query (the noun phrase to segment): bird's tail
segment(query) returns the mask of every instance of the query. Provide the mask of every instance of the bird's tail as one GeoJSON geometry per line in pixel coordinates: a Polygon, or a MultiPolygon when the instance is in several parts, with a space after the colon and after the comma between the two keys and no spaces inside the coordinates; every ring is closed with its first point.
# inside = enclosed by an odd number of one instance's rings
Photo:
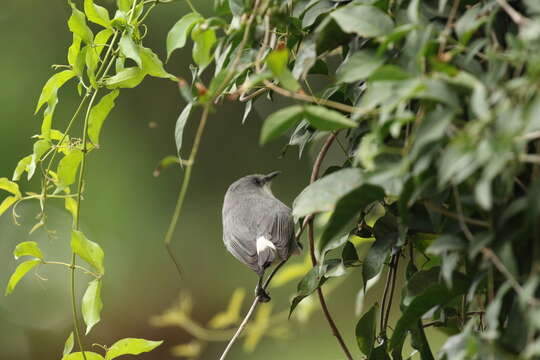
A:
{"type": "Polygon", "coordinates": [[[259,236],[256,240],[256,246],[258,258],[258,265],[263,269],[271,265],[275,259],[276,253],[276,248],[269,238],[269,236],[259,236]]]}

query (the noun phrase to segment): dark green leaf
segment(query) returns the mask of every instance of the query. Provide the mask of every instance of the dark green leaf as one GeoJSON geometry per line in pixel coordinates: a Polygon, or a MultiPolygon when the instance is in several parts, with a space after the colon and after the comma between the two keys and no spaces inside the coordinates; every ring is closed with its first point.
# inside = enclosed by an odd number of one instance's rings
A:
{"type": "Polygon", "coordinates": [[[376,336],[376,327],[377,323],[376,319],[378,307],[376,303],[370,310],[363,315],[357,323],[355,332],[356,338],[357,343],[360,350],[363,354],[369,358],[374,348],[376,336]]]}
{"type": "Polygon", "coordinates": [[[350,83],[365,79],[369,77],[384,63],[385,59],[376,55],[375,52],[368,50],[360,50],[350,56],[341,64],[336,73],[336,80],[339,82],[343,82],[350,83]]]}
{"type": "Polygon", "coordinates": [[[392,30],[394,26],[392,19],[378,8],[373,6],[354,3],[351,3],[338,9],[331,13],[331,15],[344,32],[350,33],[354,33],[360,36],[367,37],[375,37],[389,34],[392,30]]]}
{"type": "Polygon", "coordinates": [[[384,263],[391,251],[392,247],[396,244],[399,234],[395,218],[391,215],[387,214],[376,222],[374,227],[375,241],[371,247],[363,263],[362,270],[362,275],[364,286],[365,288],[367,281],[373,278],[381,272],[384,263]]]}
{"type": "Polygon", "coordinates": [[[295,105],[277,111],[267,117],[261,130],[260,140],[260,144],[263,145],[278,137],[293,126],[300,121],[304,112],[303,106],[295,105]]]}
{"type": "Polygon", "coordinates": [[[313,105],[309,105],[304,108],[305,112],[304,117],[309,121],[311,125],[320,130],[329,131],[338,130],[346,128],[353,128],[358,126],[357,123],[347,118],[337,111],[328,109],[322,106],[313,105]]]}
{"type": "Polygon", "coordinates": [[[358,169],[349,168],[336,171],[312,183],[301,192],[294,201],[293,206],[293,215],[298,218],[314,213],[334,210],[337,203],[341,198],[361,185],[364,178],[362,172],[358,169]]]}

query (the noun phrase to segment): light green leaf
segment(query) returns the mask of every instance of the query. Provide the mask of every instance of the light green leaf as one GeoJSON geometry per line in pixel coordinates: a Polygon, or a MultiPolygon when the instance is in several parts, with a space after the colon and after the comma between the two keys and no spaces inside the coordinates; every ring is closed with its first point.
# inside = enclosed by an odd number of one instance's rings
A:
{"type": "Polygon", "coordinates": [[[100,246],[96,243],[86,238],[86,236],[80,231],[76,230],[72,230],[71,243],[71,247],[74,253],[81,257],[84,260],[95,268],[100,274],[104,274],[104,268],[103,263],[104,253],[100,246]]]}
{"type": "Polygon", "coordinates": [[[164,342],[162,341],[154,341],[136,338],[124,338],[114,343],[108,350],[106,354],[105,360],[111,360],[116,358],[122,355],[136,355],[147,352],[151,351],[164,342]]]}
{"type": "Polygon", "coordinates": [[[0,216],[12,205],[16,202],[19,198],[18,198],[14,196],[7,196],[0,204],[0,216]]]}
{"type": "Polygon", "coordinates": [[[169,155],[160,160],[153,173],[153,177],[158,177],[161,173],[164,170],[170,166],[174,164],[181,164],[181,162],[178,156],[173,155],[169,155]]]}
{"type": "Polygon", "coordinates": [[[118,9],[124,12],[126,12],[130,10],[132,6],[134,0],[116,0],[118,9]]]}
{"type": "Polygon", "coordinates": [[[125,32],[122,36],[119,42],[119,48],[121,53],[127,58],[129,58],[136,62],[138,66],[142,68],[142,62],[141,57],[139,53],[139,47],[135,43],[132,38],[131,34],[129,32],[125,32]]]}
{"type": "Polygon", "coordinates": [[[55,73],[46,83],[43,88],[36,108],[35,113],[37,113],[43,104],[50,101],[53,98],[57,96],[57,92],[59,88],[63,86],[67,81],[77,75],[73,70],[65,70],[58,73],[55,73]]]}
{"type": "Polygon", "coordinates": [[[19,160],[19,161],[14,171],[12,178],[13,181],[18,181],[23,173],[27,170],[32,160],[33,155],[29,155],[19,160]]]}
{"type": "Polygon", "coordinates": [[[83,152],[78,149],[74,149],[65,156],[65,157],[60,160],[58,167],[57,173],[59,185],[62,189],[74,183],[76,179],[78,167],[83,157],[83,152]]]}
{"type": "Polygon", "coordinates": [[[80,52],[81,46],[81,38],[77,34],[73,34],[73,40],[72,44],[68,49],[68,54],[67,56],[68,60],[68,64],[72,66],[73,69],[75,69],[76,62],[80,52]]]}
{"type": "Polygon", "coordinates": [[[30,180],[32,177],[35,171],[37,164],[41,159],[42,155],[50,149],[51,145],[50,141],[46,140],[39,140],[33,144],[33,153],[31,159],[31,161],[27,169],[28,173],[28,179],[30,180]]]}
{"type": "Polygon", "coordinates": [[[69,211],[72,216],[73,222],[74,223],[78,222],[77,221],[77,203],[75,199],[71,197],[66,197],[65,200],[65,209],[69,211]]]}
{"type": "Polygon", "coordinates": [[[309,105],[304,107],[305,113],[305,117],[311,125],[320,130],[329,131],[337,130],[345,128],[353,128],[358,126],[357,123],[349,119],[342,115],[337,111],[328,109],[322,106],[313,105],[309,105]]]}
{"type": "Polygon", "coordinates": [[[166,78],[171,78],[172,80],[176,80],[176,77],[166,72],[163,66],[162,62],[159,58],[151,49],[143,47],[139,47],[139,54],[141,58],[142,62],[142,68],[144,72],[150,75],[155,77],[166,78]]]}
{"type": "Polygon", "coordinates": [[[394,26],[392,19],[386,14],[376,7],[369,5],[364,5],[356,3],[352,3],[339,8],[330,14],[345,33],[354,33],[363,37],[372,37],[383,36],[391,33],[394,26]]]}
{"type": "Polygon", "coordinates": [[[63,356],[67,355],[73,350],[74,344],[74,338],[73,331],[72,331],[69,336],[66,340],[63,351],[63,356]]]}
{"type": "Polygon", "coordinates": [[[53,115],[57,104],[59,99],[55,96],[50,99],[46,108],[44,112],[44,116],[41,127],[41,133],[42,137],[46,140],[50,140],[52,124],[53,115]]]}
{"type": "Polygon", "coordinates": [[[341,64],[336,73],[336,81],[341,82],[350,83],[365,79],[374,73],[384,62],[384,58],[376,55],[375,52],[368,50],[360,50],[350,56],[341,64]]]}
{"type": "Polygon", "coordinates": [[[72,14],[68,21],[68,26],[71,32],[79,36],[86,44],[91,45],[93,42],[93,34],[90,28],[87,26],[85,14],[76,8],[75,3],[70,3],[72,10],[72,14]]]}
{"type": "Polygon", "coordinates": [[[98,67],[99,63],[99,56],[97,55],[97,51],[95,47],[88,45],[87,44],[85,54],[85,62],[87,69],[87,74],[92,86],[97,87],[96,78],[96,71],[98,67]]]}
{"type": "Polygon", "coordinates": [[[203,27],[199,24],[193,29],[191,33],[191,37],[194,43],[192,52],[192,56],[194,61],[199,67],[199,72],[202,72],[212,61],[214,57],[214,53],[212,51],[213,47],[217,40],[216,35],[214,30],[210,28],[203,29],[203,27]]]}
{"type": "Polygon", "coordinates": [[[232,325],[236,324],[240,319],[240,313],[243,301],[246,295],[245,289],[241,288],[237,288],[233,293],[230,300],[229,305],[226,311],[221,312],[217,314],[210,320],[208,324],[210,328],[219,329],[225,328],[232,325]]]}
{"type": "Polygon", "coordinates": [[[0,189],[3,190],[7,191],[19,198],[22,196],[17,183],[13,182],[6,178],[0,178],[0,189]]]}
{"type": "Polygon", "coordinates": [[[107,9],[101,6],[95,4],[93,0],[84,0],[84,10],[87,16],[89,21],[93,22],[106,28],[110,27],[110,18],[107,9]]]}
{"type": "Polygon", "coordinates": [[[377,304],[375,304],[370,310],[363,315],[358,322],[356,326],[355,333],[358,346],[362,353],[369,358],[373,350],[375,344],[376,334],[376,326],[377,304]]]}
{"type": "Polygon", "coordinates": [[[169,59],[173,51],[180,48],[184,48],[187,38],[187,37],[195,24],[202,21],[204,19],[199,13],[193,12],[185,15],[177,22],[173,26],[169,32],[167,36],[166,44],[167,50],[167,60],[169,59]]]}
{"type": "Polygon", "coordinates": [[[183,133],[185,125],[188,119],[191,112],[192,107],[193,103],[188,103],[181,113],[180,114],[177,120],[175,127],[175,141],[177,149],[178,156],[180,157],[181,150],[183,138],[183,133]]]}
{"type": "Polygon", "coordinates": [[[85,357],[83,357],[83,353],[81,352],[77,352],[68,354],[63,356],[61,360],[104,360],[104,359],[100,354],[88,351],[84,352],[85,357]]]}
{"type": "Polygon", "coordinates": [[[110,111],[114,108],[115,104],[115,100],[119,94],[119,90],[114,90],[106,95],[102,97],[99,103],[92,108],[89,115],[88,124],[88,135],[90,139],[95,145],[99,146],[99,138],[102,126],[105,120],[109,115],[110,111]]]}
{"type": "Polygon", "coordinates": [[[296,218],[303,217],[310,214],[320,212],[330,211],[334,210],[336,204],[342,197],[358,187],[364,182],[364,177],[359,169],[348,168],[336,171],[316,181],[305,188],[296,198],[293,203],[293,214],[296,218]]]}
{"type": "Polygon", "coordinates": [[[268,67],[274,75],[274,76],[279,77],[283,72],[283,71],[287,69],[287,65],[289,56],[288,50],[286,48],[282,48],[273,51],[268,55],[266,59],[266,63],[268,67]]]}
{"type": "Polygon", "coordinates": [[[94,50],[95,50],[98,57],[100,56],[102,52],[106,47],[108,41],[111,36],[112,36],[113,32],[111,29],[107,28],[102,30],[95,36],[94,43],[94,50]]]}
{"type": "Polygon", "coordinates": [[[42,261],[37,259],[35,260],[29,260],[22,263],[18,265],[15,271],[11,276],[9,280],[6,288],[5,295],[11,294],[18,283],[29,271],[42,261]]]}
{"type": "Polygon", "coordinates": [[[261,129],[260,144],[263,145],[276,138],[293,126],[302,119],[304,111],[303,107],[298,105],[291,106],[281,109],[267,117],[261,129]]]}
{"type": "Polygon", "coordinates": [[[121,70],[115,74],[115,75],[104,80],[104,84],[110,89],[119,88],[133,88],[140,84],[146,75],[146,72],[141,69],[137,67],[130,67],[121,70]]]}
{"type": "Polygon", "coordinates": [[[82,299],[82,305],[81,309],[83,318],[87,326],[86,330],[86,334],[88,334],[94,325],[100,321],[100,315],[103,305],[101,299],[101,280],[95,279],[90,282],[86,290],[82,299]]]}
{"type": "Polygon", "coordinates": [[[13,252],[15,259],[18,259],[19,257],[26,256],[33,256],[39,259],[43,259],[43,255],[36,241],[26,241],[21,243],[17,244],[13,252]]]}

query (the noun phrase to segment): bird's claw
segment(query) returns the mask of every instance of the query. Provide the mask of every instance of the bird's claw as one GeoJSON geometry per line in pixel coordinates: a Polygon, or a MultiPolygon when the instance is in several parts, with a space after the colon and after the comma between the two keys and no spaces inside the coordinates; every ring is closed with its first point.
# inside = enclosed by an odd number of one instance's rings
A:
{"type": "Polygon", "coordinates": [[[256,296],[258,297],[258,301],[262,303],[270,302],[271,298],[265,290],[261,287],[257,287],[255,291],[256,296]]]}

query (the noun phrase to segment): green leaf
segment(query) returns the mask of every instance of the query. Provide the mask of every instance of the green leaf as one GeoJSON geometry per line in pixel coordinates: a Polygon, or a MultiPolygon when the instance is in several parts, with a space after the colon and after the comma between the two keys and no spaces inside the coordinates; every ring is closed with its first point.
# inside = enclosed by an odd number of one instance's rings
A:
{"type": "Polygon", "coordinates": [[[394,25],[392,19],[378,8],[373,6],[354,3],[352,3],[339,8],[331,13],[332,17],[345,33],[354,33],[363,37],[374,37],[387,35],[392,32],[394,25]]]}
{"type": "Polygon", "coordinates": [[[74,70],[75,70],[77,59],[79,55],[81,48],[81,39],[77,34],[73,34],[73,39],[72,43],[68,49],[68,54],[67,56],[68,60],[68,64],[71,65],[74,70]]]}
{"type": "Polygon", "coordinates": [[[159,58],[151,49],[143,47],[139,47],[139,52],[142,62],[142,68],[144,72],[152,76],[156,77],[165,78],[169,78],[176,81],[176,77],[166,72],[163,66],[162,62],[159,58]]]}
{"type": "Polygon", "coordinates": [[[356,340],[359,348],[362,353],[369,358],[374,348],[376,336],[376,328],[377,320],[376,322],[377,309],[378,307],[376,303],[370,310],[363,315],[358,322],[355,330],[356,340]]]}
{"type": "Polygon", "coordinates": [[[13,205],[19,198],[14,196],[7,196],[0,204],[0,216],[6,211],[10,208],[9,207],[13,205]]]}
{"type": "Polygon", "coordinates": [[[23,262],[17,266],[16,270],[11,276],[9,280],[6,288],[5,295],[11,294],[18,283],[29,271],[42,261],[37,259],[35,260],[30,260],[23,262]]]}
{"type": "Polygon", "coordinates": [[[336,171],[314,182],[304,189],[295,199],[293,205],[293,215],[297,218],[303,217],[313,213],[329,211],[334,210],[337,203],[341,198],[363,184],[364,177],[359,169],[348,168],[336,171]]]}
{"type": "Polygon", "coordinates": [[[62,189],[63,188],[67,187],[75,182],[77,175],[77,171],[83,157],[83,152],[78,149],[74,149],[60,160],[58,167],[57,173],[59,185],[62,189]]]}
{"type": "Polygon", "coordinates": [[[124,12],[128,12],[131,8],[134,0],[116,0],[118,9],[124,12]]]}
{"type": "Polygon", "coordinates": [[[133,88],[139,85],[142,81],[146,75],[146,72],[141,69],[137,67],[131,67],[120,70],[115,75],[104,80],[104,84],[110,89],[121,88],[133,88]]]}
{"type": "Polygon", "coordinates": [[[90,28],[87,26],[85,14],[76,8],[75,3],[70,3],[72,10],[72,14],[68,21],[68,26],[71,32],[79,36],[86,44],[91,45],[93,42],[93,34],[90,28]]]}
{"type": "Polygon", "coordinates": [[[83,318],[87,326],[86,330],[86,334],[88,334],[94,325],[100,321],[100,315],[103,305],[101,299],[101,280],[95,279],[90,282],[86,290],[82,299],[82,305],[81,309],[83,318]]]}
{"type": "Polygon", "coordinates": [[[195,63],[199,66],[199,73],[203,71],[212,61],[214,57],[213,47],[217,40],[215,32],[212,28],[208,28],[204,29],[200,24],[193,29],[191,33],[191,37],[194,43],[192,53],[193,59],[195,63]]]}
{"type": "Polygon", "coordinates": [[[320,130],[326,131],[330,131],[342,129],[347,128],[353,128],[358,126],[357,123],[347,118],[337,111],[328,109],[322,106],[313,105],[309,105],[304,107],[305,113],[305,117],[311,125],[320,130]]]}
{"type": "Polygon", "coordinates": [[[177,120],[175,127],[175,141],[177,149],[178,156],[180,157],[183,138],[183,134],[184,128],[191,112],[191,111],[193,104],[189,102],[180,114],[177,120]]]}
{"type": "Polygon", "coordinates": [[[297,287],[297,294],[293,299],[290,307],[289,316],[290,317],[297,306],[302,300],[311,294],[327,280],[323,275],[325,271],[321,271],[321,267],[317,266],[311,269],[302,279],[299,283],[297,287]]]}
{"type": "Polygon", "coordinates": [[[74,338],[73,331],[72,331],[69,336],[66,340],[63,351],[63,356],[65,356],[69,354],[73,350],[74,344],[74,338]]]}
{"type": "Polygon", "coordinates": [[[52,98],[51,98],[47,104],[48,104],[44,112],[44,116],[41,127],[41,134],[44,140],[50,140],[53,116],[58,100],[56,96],[52,98]]]}
{"type": "Polygon", "coordinates": [[[82,352],[77,352],[68,354],[63,356],[61,360],[104,360],[104,359],[100,354],[88,351],[84,351],[84,357],[82,352]]]}
{"type": "Polygon", "coordinates": [[[387,214],[375,223],[374,229],[375,241],[369,250],[362,267],[362,279],[365,287],[368,281],[381,272],[384,262],[390,253],[392,248],[397,241],[399,235],[395,218],[391,214],[387,214]]]}
{"type": "Polygon", "coordinates": [[[372,75],[378,68],[384,64],[385,59],[376,55],[374,51],[368,50],[361,50],[356,52],[347,58],[344,61],[337,70],[336,75],[336,81],[341,82],[350,83],[365,79],[372,75]]]}
{"type": "Polygon", "coordinates": [[[46,83],[43,88],[39,99],[36,108],[35,113],[37,113],[42,106],[44,104],[54,98],[56,98],[58,89],[64,85],[67,81],[76,76],[76,73],[72,70],[65,70],[58,73],[55,73],[46,83]]]}
{"type": "Polygon", "coordinates": [[[297,54],[292,73],[293,77],[297,79],[305,77],[313,66],[316,64],[317,57],[315,41],[310,36],[302,41],[297,54]]]}
{"type": "Polygon", "coordinates": [[[139,47],[135,43],[132,38],[131,34],[129,32],[125,32],[122,36],[119,42],[119,47],[120,51],[126,58],[130,58],[136,62],[138,66],[142,68],[142,62],[141,57],[139,53],[139,47]]]}
{"type": "Polygon", "coordinates": [[[46,140],[39,140],[33,144],[33,153],[31,159],[31,161],[27,168],[28,174],[29,181],[32,177],[35,171],[37,164],[41,159],[42,155],[50,149],[51,145],[50,141],[46,140]]]}
{"type": "Polygon", "coordinates": [[[408,330],[413,327],[422,316],[425,313],[436,305],[443,306],[445,305],[458,296],[466,293],[468,288],[467,280],[455,281],[455,285],[452,290],[447,289],[443,284],[436,284],[430,287],[421,294],[413,299],[409,306],[405,310],[397,323],[390,342],[390,348],[395,352],[400,353],[408,330]]]}
{"type": "Polygon", "coordinates": [[[79,256],[89,264],[93,266],[100,274],[104,274],[104,268],[103,263],[104,253],[100,246],[96,243],[86,238],[86,236],[80,231],[76,230],[72,230],[71,243],[71,247],[74,253],[79,256]]]}
{"type": "Polygon", "coordinates": [[[100,56],[102,52],[106,47],[107,43],[109,39],[113,34],[112,30],[108,28],[106,28],[97,33],[94,40],[94,49],[98,57],[100,56]]]}
{"type": "Polygon", "coordinates": [[[93,0],[84,0],[84,10],[87,16],[89,21],[93,22],[106,28],[110,27],[110,18],[107,9],[101,6],[95,4],[93,0]]]}
{"type": "Polygon", "coordinates": [[[242,288],[236,288],[231,297],[227,310],[217,314],[209,321],[208,326],[214,329],[221,329],[236,324],[240,319],[240,313],[243,301],[246,295],[246,290],[242,288]]]}
{"type": "Polygon", "coordinates": [[[75,199],[71,197],[66,197],[65,200],[65,209],[72,215],[73,223],[76,223],[77,221],[78,212],[77,207],[77,203],[75,199]]]}
{"type": "Polygon", "coordinates": [[[227,0],[228,2],[229,7],[233,15],[238,16],[242,15],[245,10],[245,1],[243,0],[227,0]]]}
{"type": "Polygon", "coordinates": [[[167,36],[166,44],[167,52],[167,60],[169,59],[173,51],[184,47],[186,43],[187,38],[194,25],[202,21],[204,19],[199,13],[193,12],[185,15],[177,22],[173,26],[169,32],[167,36]]]}
{"type": "Polygon", "coordinates": [[[22,196],[17,183],[13,182],[6,178],[0,178],[0,189],[3,190],[7,191],[19,198],[22,196]]]}
{"type": "Polygon", "coordinates": [[[43,255],[36,241],[25,241],[25,242],[19,243],[15,248],[13,254],[16,260],[17,258],[24,256],[31,256],[35,257],[39,259],[43,259],[43,255]]]}
{"type": "Polygon", "coordinates": [[[105,360],[111,360],[116,358],[122,355],[136,355],[147,352],[151,351],[164,342],[162,341],[154,341],[136,338],[124,338],[114,343],[107,351],[106,355],[105,360]]]}
{"type": "Polygon", "coordinates": [[[303,107],[298,105],[290,106],[279,110],[268,116],[263,125],[261,131],[260,140],[260,144],[263,145],[278,137],[293,126],[300,121],[303,115],[304,111],[303,107]]]}
{"type": "Polygon", "coordinates": [[[287,69],[287,65],[289,57],[289,53],[287,48],[281,48],[270,52],[266,59],[266,63],[268,67],[274,75],[274,76],[278,77],[287,69]]]}
{"type": "Polygon", "coordinates": [[[423,325],[421,320],[418,320],[415,326],[410,329],[411,337],[411,346],[415,349],[420,353],[420,360],[434,360],[434,358],[429,345],[426,335],[424,331],[423,325]]]}
{"type": "Polygon", "coordinates": [[[367,184],[365,184],[347,194],[338,201],[330,218],[318,243],[319,252],[323,253],[326,246],[347,224],[351,220],[356,216],[358,212],[362,210],[368,205],[377,200],[382,200],[384,197],[384,190],[378,186],[367,184]]]}
{"type": "Polygon", "coordinates": [[[110,111],[114,108],[115,104],[115,100],[119,94],[119,90],[114,90],[106,95],[102,97],[98,104],[95,105],[91,110],[89,114],[88,125],[88,135],[93,144],[99,146],[99,139],[102,126],[105,120],[109,115],[110,111]]]}
{"type": "Polygon", "coordinates": [[[170,166],[174,164],[181,164],[181,162],[178,156],[173,155],[169,155],[160,160],[153,173],[153,177],[158,177],[161,173],[164,170],[170,166]]]}
{"type": "Polygon", "coordinates": [[[19,160],[19,161],[14,171],[12,178],[13,181],[18,181],[23,173],[27,170],[29,166],[32,161],[33,155],[29,155],[19,160]]]}

